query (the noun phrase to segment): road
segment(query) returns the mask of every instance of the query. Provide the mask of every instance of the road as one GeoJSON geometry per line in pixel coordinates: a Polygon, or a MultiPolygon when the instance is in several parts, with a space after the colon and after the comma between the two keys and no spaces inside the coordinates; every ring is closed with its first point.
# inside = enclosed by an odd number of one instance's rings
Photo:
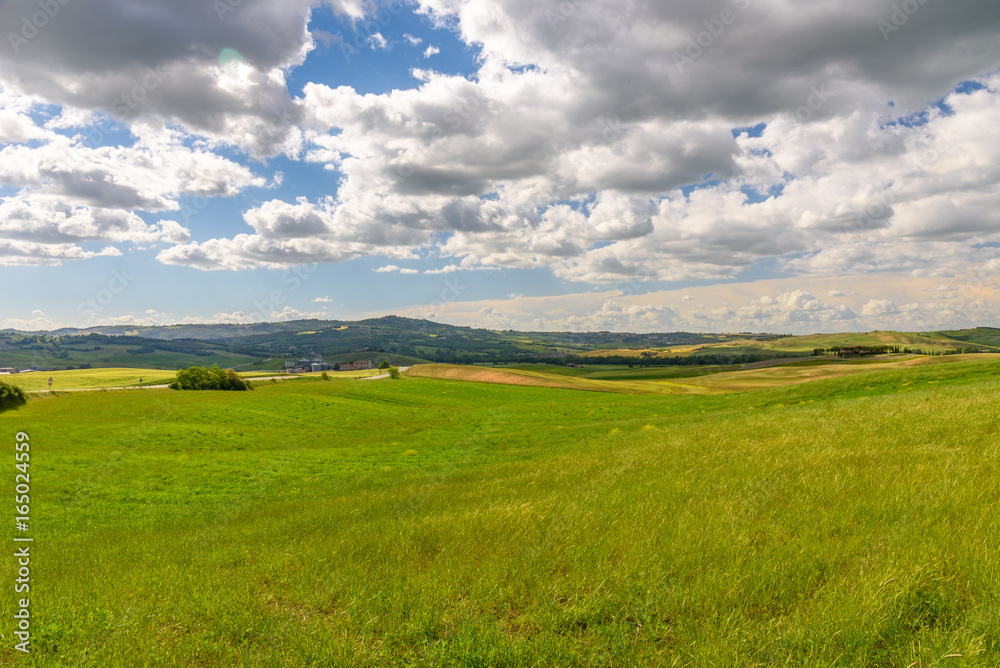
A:
{"type": "MultiPolygon", "coordinates": [[[[373,380],[382,379],[390,377],[390,373],[387,373],[376,376],[366,377],[360,378],[360,380],[373,380]]],[[[397,371],[402,372],[410,368],[411,367],[399,367],[397,371]]]]}

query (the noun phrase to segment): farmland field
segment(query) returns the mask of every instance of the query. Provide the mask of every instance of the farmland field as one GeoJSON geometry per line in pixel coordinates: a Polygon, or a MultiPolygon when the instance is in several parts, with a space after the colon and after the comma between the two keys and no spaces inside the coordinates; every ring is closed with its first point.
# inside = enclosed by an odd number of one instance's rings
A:
{"type": "Polygon", "coordinates": [[[133,386],[138,385],[141,378],[143,385],[168,383],[175,377],[174,371],[127,368],[102,368],[81,370],[21,373],[0,377],[3,381],[30,391],[48,389],[48,378],[53,377],[53,390],[57,391],[67,389],[89,389],[133,386]]]}
{"type": "Polygon", "coordinates": [[[413,367],[405,373],[409,376],[490,383],[638,394],[695,394],[702,395],[764,389],[840,376],[862,374],[891,369],[896,370],[925,365],[946,365],[973,360],[1000,361],[1000,354],[982,353],[971,355],[955,355],[917,358],[905,356],[876,359],[818,362],[800,362],[784,365],[767,366],[747,365],[750,369],[736,370],[732,367],[695,367],[599,370],[550,367],[521,367],[499,368],[437,364],[429,364],[413,367]]]}
{"type": "MultiPolygon", "coordinates": [[[[22,409],[0,414],[12,471],[14,433],[30,434],[32,499],[32,654],[14,657],[10,620],[1,624],[0,663],[36,666],[774,666],[995,666],[1000,664],[1000,412],[1000,360],[989,354],[877,365],[844,365],[808,383],[801,380],[825,366],[782,367],[716,374],[678,382],[703,384],[704,396],[646,391],[676,380],[601,380],[521,370],[519,377],[623,385],[619,393],[415,377],[367,382],[301,381],[267,384],[245,393],[152,390],[36,396],[22,409]]],[[[14,596],[0,596],[0,618],[12,620],[14,596]]],[[[14,573],[13,550],[5,550],[2,568],[14,573]]],[[[1,493],[13,500],[13,475],[7,475],[1,493]]]]}

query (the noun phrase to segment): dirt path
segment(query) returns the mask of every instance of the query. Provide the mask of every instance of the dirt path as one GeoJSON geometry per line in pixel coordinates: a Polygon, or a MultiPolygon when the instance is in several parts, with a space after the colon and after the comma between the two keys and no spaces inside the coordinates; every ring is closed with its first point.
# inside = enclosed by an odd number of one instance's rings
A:
{"type": "MultiPolygon", "coordinates": [[[[390,373],[387,373],[376,376],[364,377],[358,380],[373,380],[382,379],[390,377],[390,373]]],[[[399,367],[398,370],[401,373],[405,371],[411,367],[408,366],[406,367],[399,367]]]]}

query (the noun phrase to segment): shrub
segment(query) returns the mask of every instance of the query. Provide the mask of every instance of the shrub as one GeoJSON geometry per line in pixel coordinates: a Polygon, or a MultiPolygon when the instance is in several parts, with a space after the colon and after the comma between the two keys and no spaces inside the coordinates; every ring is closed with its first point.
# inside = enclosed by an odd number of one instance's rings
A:
{"type": "Polygon", "coordinates": [[[216,364],[209,368],[195,366],[184,369],[178,371],[174,381],[169,384],[170,389],[179,390],[220,390],[243,391],[251,389],[249,384],[240,376],[231,369],[223,370],[216,364]]]}
{"type": "Polygon", "coordinates": [[[19,387],[0,382],[0,412],[10,409],[16,408],[26,403],[26,396],[23,390],[19,387]]]}
{"type": "Polygon", "coordinates": [[[330,380],[330,378],[329,374],[325,371],[323,373],[322,371],[321,378],[324,380],[330,380]]]}
{"type": "Polygon", "coordinates": [[[398,368],[394,366],[388,368],[388,371],[391,379],[400,379],[400,373],[398,368]]]}

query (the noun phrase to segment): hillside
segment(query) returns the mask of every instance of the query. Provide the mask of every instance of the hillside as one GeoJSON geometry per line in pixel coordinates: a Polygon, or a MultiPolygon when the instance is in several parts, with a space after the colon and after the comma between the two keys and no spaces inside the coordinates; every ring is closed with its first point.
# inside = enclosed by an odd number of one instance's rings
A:
{"type": "MultiPolygon", "coordinates": [[[[21,409],[0,414],[0,429],[30,434],[31,514],[32,546],[31,655],[18,656],[11,641],[0,648],[0,664],[35,666],[372,666],[957,666],[991,668],[1000,663],[1000,579],[995,556],[1000,530],[997,443],[1000,362],[988,355],[923,358],[923,363],[747,392],[694,396],[624,394],[414,378],[369,382],[302,380],[263,385],[252,392],[119,391],[34,397],[21,409]]],[[[0,616],[13,620],[17,597],[0,597],[0,616]]],[[[0,568],[16,573],[15,549],[0,555],[0,568]]],[[[14,499],[13,469],[4,494],[14,499]]]]}
{"type": "Polygon", "coordinates": [[[126,328],[116,327],[36,333],[0,332],[0,367],[30,367],[61,368],[85,365],[119,367],[174,368],[200,363],[238,366],[245,370],[281,370],[286,359],[321,354],[329,363],[364,359],[407,365],[429,361],[441,363],[585,363],[732,364],[812,354],[814,350],[850,346],[888,346],[923,354],[1000,351],[1000,330],[989,328],[927,333],[882,332],[804,335],[800,336],[752,333],[728,334],[677,332],[644,334],[620,332],[527,332],[486,330],[391,316],[354,322],[309,320],[247,325],[184,325],[168,327],[126,328]]]}

